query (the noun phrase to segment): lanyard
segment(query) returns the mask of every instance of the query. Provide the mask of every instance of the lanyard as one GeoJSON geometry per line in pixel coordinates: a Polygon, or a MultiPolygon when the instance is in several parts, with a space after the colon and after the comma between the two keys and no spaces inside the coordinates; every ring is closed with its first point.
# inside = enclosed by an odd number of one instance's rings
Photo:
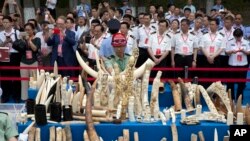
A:
{"type": "Polygon", "coordinates": [[[240,40],[239,42],[237,41],[236,40],[236,44],[239,50],[241,49],[241,46],[242,42],[240,40]]]}
{"type": "Polygon", "coordinates": [[[228,35],[228,33],[225,29],[225,32],[227,39],[228,40],[232,32],[232,29],[229,33],[228,35]]]}
{"type": "Polygon", "coordinates": [[[164,38],[165,37],[160,35],[158,36],[157,37],[158,41],[158,45],[160,45],[164,38]]]}
{"type": "Polygon", "coordinates": [[[98,47],[100,43],[103,39],[103,37],[102,35],[99,39],[95,39],[96,45],[98,45],[98,47]],[[97,41],[97,42],[96,43],[96,41],[97,41]]]}
{"type": "Polygon", "coordinates": [[[145,32],[148,38],[150,32],[150,28],[146,29],[148,28],[144,27],[145,32]]]}
{"type": "Polygon", "coordinates": [[[188,39],[188,35],[185,37],[182,33],[181,37],[182,35],[182,40],[186,43],[188,39]]]}
{"type": "Polygon", "coordinates": [[[209,34],[210,36],[210,40],[211,38],[212,44],[215,40],[217,35],[213,36],[212,34],[213,33],[209,34]]]}

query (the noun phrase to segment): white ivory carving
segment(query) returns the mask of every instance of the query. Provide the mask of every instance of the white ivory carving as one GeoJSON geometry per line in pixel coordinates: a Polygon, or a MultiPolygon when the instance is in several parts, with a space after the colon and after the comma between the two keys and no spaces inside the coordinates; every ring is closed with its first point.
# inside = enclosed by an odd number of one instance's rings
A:
{"type": "Polygon", "coordinates": [[[170,119],[170,111],[166,109],[164,109],[163,112],[165,116],[167,121],[170,119]]]}
{"type": "Polygon", "coordinates": [[[237,113],[237,125],[243,125],[244,121],[243,120],[243,113],[237,113]]]}
{"type": "Polygon", "coordinates": [[[146,122],[151,122],[151,117],[150,106],[148,105],[146,105],[145,112],[144,111],[143,121],[146,122]]]}
{"type": "Polygon", "coordinates": [[[135,94],[134,92],[135,100],[135,116],[137,117],[141,117],[142,115],[142,105],[141,101],[142,103],[141,98],[141,81],[142,80],[138,79],[136,84],[134,86],[134,90],[135,94]]]}
{"type": "MultiPolygon", "coordinates": [[[[182,108],[182,104],[180,92],[180,86],[178,91],[178,88],[174,81],[172,80],[168,80],[169,83],[171,87],[172,91],[173,99],[174,103],[174,107],[175,111],[180,111],[182,108]]],[[[179,87],[179,84],[178,85],[179,87]]]]}
{"type": "Polygon", "coordinates": [[[153,115],[157,115],[158,117],[158,112],[160,111],[159,104],[159,95],[158,97],[159,93],[160,79],[160,78],[162,74],[162,72],[160,71],[158,71],[156,76],[153,82],[152,90],[151,94],[151,98],[150,103],[151,113],[157,113],[153,115]]]}
{"type": "Polygon", "coordinates": [[[178,132],[175,124],[174,123],[171,125],[172,137],[172,141],[178,141],[178,132]]]}
{"type": "Polygon", "coordinates": [[[117,119],[119,119],[121,116],[122,105],[122,101],[120,101],[117,107],[116,118],[117,119]]]}
{"type": "Polygon", "coordinates": [[[181,111],[181,120],[184,120],[186,117],[186,111],[187,110],[183,109],[181,111]]]}
{"type": "Polygon", "coordinates": [[[191,136],[191,141],[197,141],[198,138],[197,135],[192,133],[191,136]]]}
{"type": "Polygon", "coordinates": [[[112,89],[110,94],[108,96],[108,100],[109,98],[108,103],[108,108],[110,109],[114,109],[114,101],[115,91],[116,90],[112,89]]]}
{"type": "Polygon", "coordinates": [[[215,127],[214,134],[214,141],[219,141],[218,138],[218,133],[216,128],[215,127]]]}
{"type": "Polygon", "coordinates": [[[202,112],[202,105],[198,104],[196,108],[196,115],[199,116],[202,112]]]}
{"type": "Polygon", "coordinates": [[[188,111],[193,109],[192,101],[189,96],[188,91],[188,89],[185,85],[184,81],[180,78],[178,78],[178,81],[180,85],[182,98],[183,98],[185,105],[188,111]]]}
{"type": "Polygon", "coordinates": [[[165,116],[162,112],[159,112],[159,114],[162,124],[164,125],[168,124],[167,123],[166,124],[167,120],[165,116]]]}
{"type": "Polygon", "coordinates": [[[62,105],[65,105],[66,96],[67,90],[66,92],[67,82],[67,77],[64,77],[61,85],[61,97],[62,103],[61,101],[62,105]]]}
{"type": "Polygon", "coordinates": [[[180,122],[185,123],[190,123],[190,121],[195,121],[193,122],[202,121],[208,121],[219,122],[226,123],[226,120],[224,115],[221,115],[217,113],[218,114],[210,112],[209,112],[205,112],[199,115],[200,116],[195,115],[191,115],[187,117],[183,120],[180,122]]]}
{"type": "MultiPolygon", "coordinates": [[[[91,76],[95,78],[99,77],[98,76],[98,73],[88,66],[83,60],[80,55],[78,51],[76,51],[76,56],[79,63],[84,70],[91,76]]],[[[148,59],[145,63],[134,71],[134,77],[137,78],[141,77],[143,74],[146,68],[146,64],[150,64],[151,68],[156,64],[150,59],[148,59]]],[[[114,78],[111,76],[109,76],[109,80],[111,80],[114,78]]],[[[124,73],[123,71],[122,74],[124,73]]]]}
{"type": "Polygon", "coordinates": [[[83,97],[82,102],[82,107],[85,107],[86,105],[87,97],[86,93],[83,97]]]}
{"type": "Polygon", "coordinates": [[[227,115],[227,125],[232,125],[233,123],[233,119],[234,117],[233,112],[228,112],[227,115]]]}
{"type": "Polygon", "coordinates": [[[134,109],[134,96],[129,96],[128,109],[128,111],[129,121],[133,122],[137,121],[135,120],[134,109]]]}
{"type": "Polygon", "coordinates": [[[218,114],[218,112],[210,98],[208,94],[204,88],[203,86],[199,85],[200,92],[201,92],[204,99],[209,109],[212,113],[218,114]]]}
{"type": "Polygon", "coordinates": [[[142,79],[142,92],[141,96],[143,97],[141,97],[142,103],[142,108],[144,112],[145,109],[147,104],[148,105],[149,105],[148,98],[148,86],[150,74],[150,66],[147,65],[147,69],[146,69],[142,79]]]}
{"type": "Polygon", "coordinates": [[[174,109],[172,108],[169,109],[172,120],[173,125],[176,121],[176,118],[174,109]]]}
{"type": "Polygon", "coordinates": [[[120,74],[120,70],[117,63],[115,63],[114,66],[114,74],[115,72],[114,77],[114,86],[115,92],[114,103],[114,107],[116,108],[118,104],[122,97],[123,89],[123,87],[122,78],[120,74]]]}
{"type": "Polygon", "coordinates": [[[230,100],[227,93],[226,89],[222,84],[220,81],[218,82],[213,83],[207,88],[207,92],[208,94],[212,94],[214,93],[218,95],[221,99],[224,104],[225,105],[228,112],[232,112],[230,101],[230,100]]]}

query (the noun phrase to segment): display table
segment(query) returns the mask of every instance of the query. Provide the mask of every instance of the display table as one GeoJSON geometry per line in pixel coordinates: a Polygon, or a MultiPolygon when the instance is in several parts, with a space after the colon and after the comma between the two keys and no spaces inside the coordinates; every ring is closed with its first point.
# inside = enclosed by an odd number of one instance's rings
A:
{"type": "MultiPolygon", "coordinates": [[[[171,124],[171,120],[169,121],[168,121],[167,125],[162,125],[161,122],[153,123],[141,123],[133,122],[135,123],[129,122],[124,122],[121,124],[103,123],[95,125],[98,135],[102,137],[104,141],[115,141],[120,136],[122,136],[122,133],[123,129],[129,129],[130,133],[130,141],[133,141],[133,132],[138,132],[140,141],[160,141],[161,138],[165,137],[170,141],[172,140],[171,124]]],[[[179,140],[180,141],[189,141],[192,133],[198,134],[199,131],[203,131],[204,136],[206,141],[213,141],[214,139],[214,129],[216,128],[218,133],[219,141],[222,141],[224,136],[227,135],[227,130],[229,130],[229,126],[223,123],[206,122],[202,122],[198,125],[184,125],[180,124],[179,120],[180,120],[178,116],[176,124],[178,132],[179,140]]],[[[83,133],[86,128],[86,124],[74,124],[70,125],[73,136],[73,141],[83,141],[83,133]]],[[[48,141],[49,139],[49,127],[54,126],[59,127],[57,126],[62,126],[59,124],[48,124],[45,126],[39,126],[41,129],[41,141],[48,141]]],[[[19,124],[18,127],[18,132],[20,133],[25,130],[25,129],[31,122],[30,120],[29,122],[23,125],[19,124]]]]}
{"type": "MultiPolygon", "coordinates": [[[[118,137],[122,135],[123,129],[129,129],[130,133],[130,141],[133,141],[133,132],[138,132],[140,141],[160,141],[161,138],[165,137],[169,140],[172,140],[171,123],[170,119],[166,125],[162,125],[161,121],[154,123],[143,123],[133,122],[126,121],[121,124],[103,123],[95,125],[98,135],[102,137],[106,141],[115,141],[118,137]]],[[[219,141],[222,141],[224,136],[227,135],[227,130],[229,130],[229,126],[224,123],[206,122],[202,122],[198,125],[184,125],[180,124],[180,115],[177,115],[176,125],[177,127],[179,137],[179,141],[189,141],[192,133],[196,134],[200,131],[203,131],[205,138],[205,140],[210,141],[214,141],[214,129],[217,128],[218,133],[219,141]]],[[[170,88],[167,83],[165,86],[165,92],[159,95],[159,103],[161,108],[169,107],[173,105],[173,99],[170,88]]],[[[73,136],[73,141],[83,141],[83,132],[86,128],[86,124],[71,124],[71,129],[73,136]]],[[[54,126],[58,127],[63,125],[57,124],[48,124],[45,126],[39,126],[41,129],[41,137],[42,141],[49,141],[49,127],[54,126]]],[[[20,133],[24,131],[27,126],[32,122],[30,121],[23,125],[18,123],[18,132],[20,133]]],[[[205,103],[203,98],[201,98],[201,102],[203,107],[203,110],[208,111],[205,103]]],[[[37,90],[29,89],[29,94],[33,95],[37,93],[37,90]]],[[[152,86],[149,86],[149,100],[150,97],[152,86]]]]}

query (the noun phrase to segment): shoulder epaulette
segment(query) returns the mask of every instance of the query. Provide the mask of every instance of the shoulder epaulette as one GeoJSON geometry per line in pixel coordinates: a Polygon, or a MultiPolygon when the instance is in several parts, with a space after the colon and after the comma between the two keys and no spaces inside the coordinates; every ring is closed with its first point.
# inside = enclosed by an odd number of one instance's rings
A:
{"type": "Polygon", "coordinates": [[[142,26],[143,25],[139,25],[138,28],[141,28],[142,26]]]}
{"type": "Polygon", "coordinates": [[[167,33],[166,36],[168,36],[170,38],[172,37],[167,33]]]}
{"type": "Polygon", "coordinates": [[[235,38],[232,38],[228,41],[231,41],[235,38]]]}
{"type": "Polygon", "coordinates": [[[126,53],[124,54],[127,56],[132,56],[126,53]]]}
{"type": "Polygon", "coordinates": [[[152,28],[156,29],[155,25],[154,27],[153,25],[152,28]]]}
{"type": "Polygon", "coordinates": [[[155,31],[151,33],[151,35],[154,34],[156,34],[156,31],[155,31]]]}
{"type": "Polygon", "coordinates": [[[176,34],[180,33],[180,31],[178,31],[174,34],[176,34]]]}
{"type": "Polygon", "coordinates": [[[203,34],[204,35],[208,33],[209,32],[206,31],[202,32],[203,34]]]}
{"type": "Polygon", "coordinates": [[[152,24],[157,23],[155,21],[153,22],[150,23],[152,24]]]}
{"type": "Polygon", "coordinates": [[[190,34],[195,35],[195,33],[194,32],[190,32],[190,34]]]}
{"type": "Polygon", "coordinates": [[[224,28],[222,27],[221,27],[217,30],[220,31],[224,28]]]}
{"type": "Polygon", "coordinates": [[[220,32],[219,34],[223,36],[224,38],[224,34],[220,32]]]}
{"type": "Polygon", "coordinates": [[[132,31],[132,27],[128,30],[132,31]]]}
{"type": "Polygon", "coordinates": [[[132,35],[129,36],[134,39],[136,38],[132,35]]]}

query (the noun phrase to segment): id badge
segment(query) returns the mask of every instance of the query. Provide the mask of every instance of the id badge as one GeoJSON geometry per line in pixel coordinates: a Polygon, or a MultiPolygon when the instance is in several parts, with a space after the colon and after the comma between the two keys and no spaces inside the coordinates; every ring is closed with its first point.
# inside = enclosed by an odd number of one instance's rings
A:
{"type": "Polygon", "coordinates": [[[242,61],[242,55],[237,55],[237,61],[240,62],[242,61]]]}
{"type": "Polygon", "coordinates": [[[161,49],[157,48],[159,49],[156,49],[156,55],[161,55],[161,49]]]}
{"type": "Polygon", "coordinates": [[[209,51],[210,53],[214,53],[215,51],[215,47],[214,46],[210,46],[209,51]]]}
{"type": "Polygon", "coordinates": [[[185,45],[182,49],[182,50],[184,54],[188,54],[188,47],[186,46],[185,45]]]}
{"type": "Polygon", "coordinates": [[[145,44],[148,44],[148,38],[145,39],[145,44]]]}
{"type": "Polygon", "coordinates": [[[32,59],[32,51],[31,50],[27,50],[26,53],[26,59],[32,59]]]}
{"type": "Polygon", "coordinates": [[[58,51],[57,49],[58,53],[58,54],[62,54],[62,45],[60,45],[62,44],[58,45],[58,51]]]}

